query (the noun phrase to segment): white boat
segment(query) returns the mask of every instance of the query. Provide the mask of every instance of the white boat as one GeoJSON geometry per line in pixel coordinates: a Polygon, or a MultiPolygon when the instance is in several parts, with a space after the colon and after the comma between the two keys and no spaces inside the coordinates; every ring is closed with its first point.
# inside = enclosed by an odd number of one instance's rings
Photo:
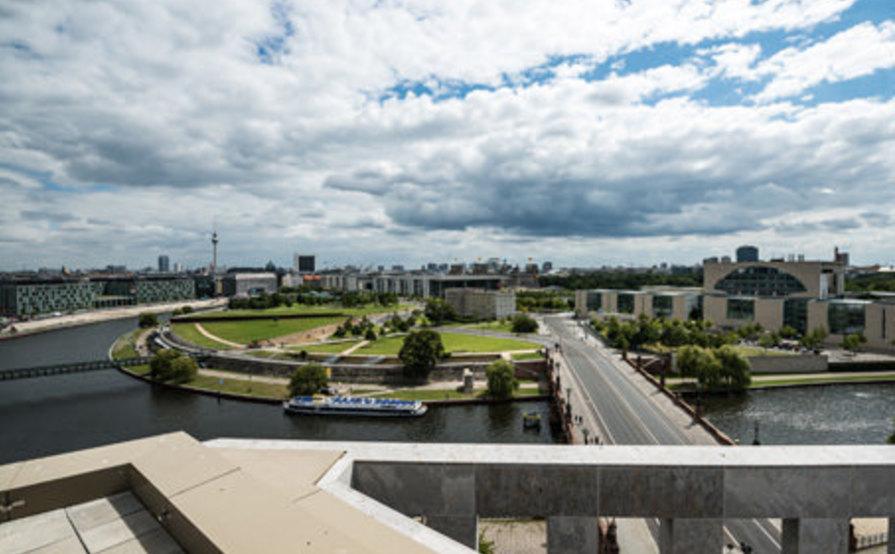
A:
{"type": "Polygon", "coordinates": [[[343,396],[297,396],[284,402],[283,407],[286,412],[300,414],[387,417],[406,417],[421,416],[425,414],[428,406],[419,401],[343,396]]]}

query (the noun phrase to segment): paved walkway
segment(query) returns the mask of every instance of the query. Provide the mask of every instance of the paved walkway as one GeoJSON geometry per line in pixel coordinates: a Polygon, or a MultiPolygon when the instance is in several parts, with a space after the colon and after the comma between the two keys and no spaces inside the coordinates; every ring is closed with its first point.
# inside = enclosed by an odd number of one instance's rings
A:
{"type": "MultiPolygon", "coordinates": [[[[90,311],[23,322],[16,322],[11,326],[17,329],[16,337],[35,332],[68,327],[85,325],[110,320],[136,317],[142,313],[165,313],[186,306],[191,306],[195,309],[206,309],[226,306],[226,299],[212,299],[208,300],[186,301],[156,304],[141,305],[90,311]]],[[[0,334],[5,335],[10,335],[9,328],[5,328],[0,334]]]]}
{"type": "Polygon", "coordinates": [[[209,332],[204,326],[199,323],[194,323],[195,328],[205,337],[217,342],[236,348],[245,348],[245,345],[227,340],[217,336],[209,332]]]}

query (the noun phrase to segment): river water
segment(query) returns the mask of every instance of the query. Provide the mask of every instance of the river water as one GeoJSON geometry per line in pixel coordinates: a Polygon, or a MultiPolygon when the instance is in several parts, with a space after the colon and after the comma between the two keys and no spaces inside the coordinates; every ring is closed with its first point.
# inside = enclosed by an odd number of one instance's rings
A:
{"type": "MultiPolygon", "coordinates": [[[[277,406],[222,400],[195,394],[156,388],[113,370],[0,382],[0,464],[183,429],[199,440],[224,437],[268,438],[327,440],[373,440],[415,442],[462,442],[551,443],[555,440],[546,424],[539,432],[522,429],[522,412],[537,411],[548,421],[549,404],[545,402],[528,402],[516,404],[434,407],[422,418],[387,420],[288,416],[277,406]]],[[[136,319],[127,319],[43,333],[0,342],[0,370],[58,363],[104,359],[111,344],[121,334],[136,328],[136,319]]]]}
{"type": "Polygon", "coordinates": [[[895,384],[840,384],[840,385],[779,389],[757,390],[741,396],[713,397],[704,402],[706,415],[710,421],[730,436],[744,444],[751,444],[754,438],[754,423],[759,422],[759,439],[762,444],[882,444],[895,429],[895,384]]]}

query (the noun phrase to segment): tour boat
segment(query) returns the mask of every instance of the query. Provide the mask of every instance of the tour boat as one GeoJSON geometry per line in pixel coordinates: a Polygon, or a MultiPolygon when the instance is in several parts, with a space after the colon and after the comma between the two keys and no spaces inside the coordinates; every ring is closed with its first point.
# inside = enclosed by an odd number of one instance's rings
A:
{"type": "Polygon", "coordinates": [[[317,396],[297,396],[283,403],[284,410],[289,413],[319,415],[371,416],[376,417],[403,417],[422,416],[427,412],[427,406],[419,401],[413,401],[392,399],[340,396],[329,397],[316,395],[317,396]]]}
{"type": "Polygon", "coordinates": [[[527,429],[540,429],[541,423],[541,417],[539,413],[535,412],[527,412],[523,414],[523,427],[527,429]]]}

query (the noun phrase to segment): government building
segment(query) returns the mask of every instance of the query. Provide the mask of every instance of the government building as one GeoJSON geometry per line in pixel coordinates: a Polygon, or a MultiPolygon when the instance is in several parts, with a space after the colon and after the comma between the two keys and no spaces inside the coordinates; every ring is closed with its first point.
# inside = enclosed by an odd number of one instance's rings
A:
{"type": "Polygon", "coordinates": [[[847,295],[845,289],[846,264],[840,255],[833,261],[806,261],[801,257],[760,261],[755,247],[740,247],[736,262],[728,258],[709,258],[703,261],[704,275],[702,288],[651,287],[638,290],[616,290],[600,289],[576,291],[576,314],[580,317],[607,317],[632,318],[641,315],[681,319],[706,319],[721,328],[735,328],[745,324],[758,323],[766,330],[778,331],[786,325],[804,334],[820,327],[829,333],[828,342],[839,343],[845,335],[857,333],[865,337],[869,348],[892,349],[895,338],[895,299],[882,295],[864,295],[860,298],[847,295]]]}

